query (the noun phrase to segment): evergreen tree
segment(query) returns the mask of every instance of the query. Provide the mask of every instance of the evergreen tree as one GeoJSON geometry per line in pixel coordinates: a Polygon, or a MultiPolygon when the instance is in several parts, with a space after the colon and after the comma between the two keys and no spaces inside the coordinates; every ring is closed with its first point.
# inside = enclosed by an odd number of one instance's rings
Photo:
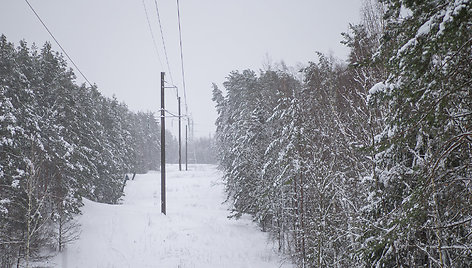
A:
{"type": "Polygon", "coordinates": [[[376,164],[379,170],[380,189],[376,192],[370,212],[375,221],[375,228],[370,230],[365,257],[368,263],[381,265],[385,267],[402,266],[465,267],[472,264],[470,226],[472,209],[470,199],[471,151],[470,127],[471,119],[471,47],[472,34],[470,30],[472,15],[472,3],[468,1],[383,1],[387,6],[387,29],[383,38],[383,57],[388,59],[389,78],[383,83],[372,88],[371,93],[389,109],[386,119],[387,127],[378,137],[381,146],[376,158],[376,164]]]}
{"type": "Polygon", "coordinates": [[[122,195],[126,174],[158,168],[159,158],[159,126],[152,114],[138,115],[129,111],[125,104],[103,97],[96,87],[79,86],[75,84],[75,76],[62,56],[51,49],[51,45],[47,43],[39,50],[33,45],[30,49],[23,40],[16,49],[3,34],[0,38],[0,220],[0,267],[27,265],[44,257],[44,249],[48,246],[54,246],[61,251],[67,243],[77,238],[78,227],[73,217],[81,212],[82,196],[99,202],[116,203],[122,195]],[[136,123],[134,119],[142,117],[144,121],[136,123]]]}

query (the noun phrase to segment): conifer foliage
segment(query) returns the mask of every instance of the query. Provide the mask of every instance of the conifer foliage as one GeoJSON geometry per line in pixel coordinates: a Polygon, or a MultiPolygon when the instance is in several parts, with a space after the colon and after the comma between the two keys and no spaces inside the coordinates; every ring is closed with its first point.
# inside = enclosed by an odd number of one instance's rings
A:
{"type": "Polygon", "coordinates": [[[61,55],[53,51],[47,42],[40,50],[34,46],[30,47],[23,40],[16,49],[2,34],[0,43],[0,267],[10,267],[14,265],[29,266],[31,262],[41,257],[41,250],[50,245],[61,251],[65,244],[77,237],[77,227],[72,217],[80,211],[82,197],[101,202],[116,203],[122,195],[122,190],[128,174],[159,168],[159,126],[152,113],[132,113],[124,104],[101,95],[96,87],[79,86],[75,84],[75,76],[61,55]]]}
{"type": "Polygon", "coordinates": [[[380,186],[375,194],[375,201],[370,210],[373,220],[373,239],[369,241],[370,249],[366,255],[372,262],[386,266],[402,266],[467,267],[472,266],[472,190],[471,185],[472,173],[472,140],[471,136],[472,118],[472,30],[472,2],[467,0],[444,1],[385,1],[387,25],[381,52],[388,61],[389,76],[373,93],[373,100],[384,103],[389,108],[384,120],[388,123],[384,130],[378,134],[379,149],[375,160],[379,171],[378,176],[380,186]]]}
{"type": "Polygon", "coordinates": [[[219,162],[224,174],[228,199],[233,208],[232,216],[239,217],[244,213],[251,214],[264,230],[270,232],[282,252],[286,253],[300,267],[468,267],[472,266],[472,60],[472,2],[467,0],[411,1],[403,0],[383,0],[366,6],[363,23],[350,26],[350,33],[345,33],[343,43],[351,49],[347,65],[321,54],[297,74],[284,67],[275,70],[232,72],[224,84],[224,92],[214,85],[213,96],[218,114],[216,139],[219,162]]]}

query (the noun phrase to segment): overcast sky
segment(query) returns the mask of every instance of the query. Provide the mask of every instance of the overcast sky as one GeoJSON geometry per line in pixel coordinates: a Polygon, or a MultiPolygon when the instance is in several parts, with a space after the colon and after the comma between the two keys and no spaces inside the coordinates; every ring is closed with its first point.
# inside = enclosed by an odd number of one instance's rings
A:
{"type": "MultiPolygon", "coordinates": [[[[349,23],[357,23],[359,19],[361,0],[180,0],[180,7],[188,110],[195,122],[195,137],[206,136],[214,132],[215,110],[211,98],[211,83],[215,83],[221,87],[230,71],[248,69],[259,71],[268,58],[275,62],[284,61],[289,67],[316,60],[315,51],[330,53],[345,60],[348,50],[341,43],[341,32],[347,31],[349,23]]],[[[73,1],[55,0],[28,0],[88,79],[106,96],[114,95],[135,111],[158,111],[160,103],[160,71],[166,71],[166,81],[171,81],[164,54],[154,0],[144,0],[157,45],[160,61],[156,52],[146,18],[143,0],[77,0],[73,1]]],[[[39,47],[49,40],[56,51],[61,51],[23,0],[0,0],[0,33],[5,34],[8,40],[16,44],[23,38],[31,45],[34,41],[39,47]]],[[[176,0],[162,0],[158,3],[173,83],[179,87],[179,95],[184,98],[182,83],[176,0]]],[[[177,113],[176,92],[172,89],[166,89],[166,105],[169,110],[177,113]]],[[[175,131],[177,124],[175,120],[168,120],[167,126],[175,131]]],[[[85,82],[76,70],[77,83],[85,82]]]]}

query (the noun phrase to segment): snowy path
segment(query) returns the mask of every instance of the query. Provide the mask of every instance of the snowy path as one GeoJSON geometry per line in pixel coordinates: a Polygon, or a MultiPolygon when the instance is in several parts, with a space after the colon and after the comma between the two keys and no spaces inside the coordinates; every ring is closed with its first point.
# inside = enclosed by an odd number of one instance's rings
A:
{"type": "Polygon", "coordinates": [[[129,267],[133,268],[150,267],[234,267],[238,268],[247,267],[261,268],[268,267],[293,267],[287,263],[281,265],[281,259],[273,250],[272,243],[268,242],[267,234],[263,233],[247,218],[236,220],[227,219],[228,212],[225,205],[220,204],[224,199],[223,187],[220,182],[218,171],[212,165],[201,165],[189,166],[189,171],[178,172],[176,165],[169,165],[167,175],[167,217],[160,214],[160,172],[153,172],[143,175],[137,175],[135,181],[128,181],[122,205],[108,205],[96,203],[86,200],[82,216],[78,219],[83,228],[80,239],[67,247],[65,251],[52,260],[57,267],[66,268],[113,268],[129,267]]]}

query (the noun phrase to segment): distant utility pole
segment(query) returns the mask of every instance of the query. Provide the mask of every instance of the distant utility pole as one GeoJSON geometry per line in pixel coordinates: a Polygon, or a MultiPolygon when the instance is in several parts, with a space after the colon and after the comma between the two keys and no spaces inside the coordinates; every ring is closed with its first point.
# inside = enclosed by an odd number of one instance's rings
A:
{"type": "Polygon", "coordinates": [[[188,141],[187,143],[188,139],[188,133],[187,135],[188,129],[188,124],[186,125],[185,134],[185,169],[187,172],[188,168],[188,141]]]}
{"type": "Polygon", "coordinates": [[[165,72],[161,72],[161,214],[162,212],[165,216],[166,214],[166,191],[165,187],[166,177],[166,172],[165,165],[166,167],[165,154],[165,121],[164,98],[164,88],[165,90],[164,81],[165,72]]]}
{"type": "Polygon", "coordinates": [[[179,171],[182,171],[182,165],[181,148],[181,99],[182,98],[178,97],[178,137],[179,135],[178,139],[179,161],[179,171]]]}

